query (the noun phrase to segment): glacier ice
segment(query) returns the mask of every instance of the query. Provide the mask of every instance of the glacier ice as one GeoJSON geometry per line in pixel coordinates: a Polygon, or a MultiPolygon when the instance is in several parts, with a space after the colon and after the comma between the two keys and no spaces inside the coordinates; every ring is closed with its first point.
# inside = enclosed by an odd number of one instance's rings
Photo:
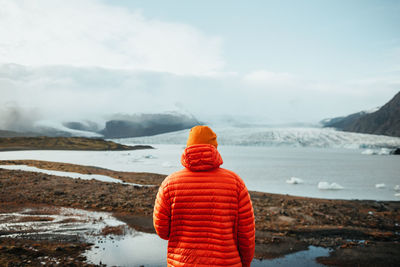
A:
{"type": "Polygon", "coordinates": [[[378,149],[367,149],[362,152],[362,154],[367,155],[390,155],[392,150],[387,148],[382,148],[378,149]]]}
{"type": "MultiPolygon", "coordinates": [[[[262,146],[284,146],[307,147],[321,147],[367,149],[366,154],[371,154],[375,153],[373,149],[378,149],[376,153],[381,154],[389,154],[391,148],[400,147],[400,138],[378,135],[364,134],[338,131],[332,128],[304,127],[281,128],[261,127],[215,127],[211,126],[218,136],[218,143],[222,145],[262,146]]],[[[189,130],[184,130],[175,132],[151,136],[133,138],[113,139],[114,141],[125,144],[179,144],[184,146],[188,136],[189,130]]]]}
{"type": "Polygon", "coordinates": [[[332,183],[322,181],[318,183],[318,189],[323,190],[339,190],[344,189],[344,187],[334,182],[332,183]]]}

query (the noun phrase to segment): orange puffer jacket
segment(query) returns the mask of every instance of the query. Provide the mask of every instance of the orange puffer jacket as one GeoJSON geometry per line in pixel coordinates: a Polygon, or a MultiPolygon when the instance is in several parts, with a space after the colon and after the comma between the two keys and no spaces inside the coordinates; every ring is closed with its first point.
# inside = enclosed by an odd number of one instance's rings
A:
{"type": "Polygon", "coordinates": [[[155,204],[153,216],[154,226],[158,235],[164,239],[169,240],[167,260],[168,266],[249,266],[254,255],[255,241],[255,228],[253,208],[246,186],[239,176],[229,170],[218,168],[222,163],[222,158],[214,146],[206,144],[188,146],[183,153],[181,161],[185,169],[169,175],[163,182],[158,192],[155,204]]]}

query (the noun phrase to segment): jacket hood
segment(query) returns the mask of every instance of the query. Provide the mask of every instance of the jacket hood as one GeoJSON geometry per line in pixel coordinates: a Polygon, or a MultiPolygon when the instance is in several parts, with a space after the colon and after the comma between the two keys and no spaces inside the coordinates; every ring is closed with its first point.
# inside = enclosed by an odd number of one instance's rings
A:
{"type": "Polygon", "coordinates": [[[218,167],[224,163],[217,149],[213,145],[207,144],[198,144],[192,145],[187,147],[184,151],[181,158],[181,162],[183,166],[193,171],[205,171],[214,169],[218,167]]]}

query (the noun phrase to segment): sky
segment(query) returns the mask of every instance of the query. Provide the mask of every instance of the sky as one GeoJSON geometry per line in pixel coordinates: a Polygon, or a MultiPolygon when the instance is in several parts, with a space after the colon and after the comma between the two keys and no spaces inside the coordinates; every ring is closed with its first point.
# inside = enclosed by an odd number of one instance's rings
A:
{"type": "Polygon", "coordinates": [[[70,0],[0,0],[0,128],[13,128],[16,122],[31,123],[42,120],[104,120],[117,113],[129,114],[177,111],[190,113],[205,122],[223,120],[230,118],[241,121],[268,124],[293,123],[316,123],[324,118],[340,116],[381,106],[392,98],[400,89],[400,1],[378,0],[297,1],[237,0],[202,1],[70,0]]]}

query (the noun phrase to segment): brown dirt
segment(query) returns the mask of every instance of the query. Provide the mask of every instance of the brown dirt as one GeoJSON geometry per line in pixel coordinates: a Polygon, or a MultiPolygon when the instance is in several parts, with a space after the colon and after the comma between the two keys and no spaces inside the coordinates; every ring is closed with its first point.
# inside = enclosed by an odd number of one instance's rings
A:
{"type": "MultiPolygon", "coordinates": [[[[331,265],[344,266],[341,260],[343,252],[353,256],[348,262],[362,262],[369,258],[373,263],[375,258],[374,250],[378,252],[384,263],[390,264],[398,253],[398,248],[400,225],[400,201],[361,201],[317,199],[256,192],[250,192],[254,208],[256,220],[256,257],[260,259],[277,257],[305,249],[310,245],[329,247],[335,249],[331,257],[318,259],[322,263],[327,263],[331,265]]],[[[55,206],[75,207],[89,210],[108,211],[113,212],[115,216],[137,230],[149,232],[154,232],[152,224],[152,214],[154,201],[157,191],[157,187],[142,187],[102,182],[94,180],[81,180],[30,172],[0,169],[0,212],[8,207],[35,204],[44,204],[55,206]]],[[[44,162],[33,163],[54,166],[64,166],[64,171],[76,168],[92,172],[94,167],[71,165],[59,165],[44,162]]],[[[122,176],[126,174],[109,170],[105,170],[122,176]]]]}
{"type": "Polygon", "coordinates": [[[123,235],[124,233],[124,227],[122,226],[107,226],[102,229],[101,234],[105,236],[108,235],[123,235]]]}
{"type": "Polygon", "coordinates": [[[90,244],[54,242],[41,240],[11,239],[13,238],[0,238],[0,266],[80,266],[96,266],[94,265],[85,263],[85,257],[81,255],[84,251],[90,247],[90,244]]]}
{"type": "Polygon", "coordinates": [[[334,251],[327,257],[321,257],[317,258],[317,262],[325,265],[334,266],[376,266],[395,267],[399,266],[400,260],[400,243],[393,243],[377,242],[373,244],[361,246],[353,246],[341,248],[334,251]]]}
{"type": "Polygon", "coordinates": [[[39,137],[14,137],[0,138],[0,151],[23,150],[97,150],[126,150],[149,149],[154,148],[147,145],[129,146],[116,143],[111,141],[107,141],[100,138],[69,137],[50,137],[43,136],[39,137]]]}
{"type": "Polygon", "coordinates": [[[120,172],[98,167],[92,166],[85,166],[73,164],[56,162],[33,160],[0,160],[0,165],[26,165],[36,167],[41,169],[63,171],[70,172],[74,172],[84,174],[93,174],[104,175],[112,177],[120,180],[124,182],[134,183],[138,184],[147,185],[160,185],[166,176],[166,175],[157,174],[151,173],[129,172],[120,172]]]}

